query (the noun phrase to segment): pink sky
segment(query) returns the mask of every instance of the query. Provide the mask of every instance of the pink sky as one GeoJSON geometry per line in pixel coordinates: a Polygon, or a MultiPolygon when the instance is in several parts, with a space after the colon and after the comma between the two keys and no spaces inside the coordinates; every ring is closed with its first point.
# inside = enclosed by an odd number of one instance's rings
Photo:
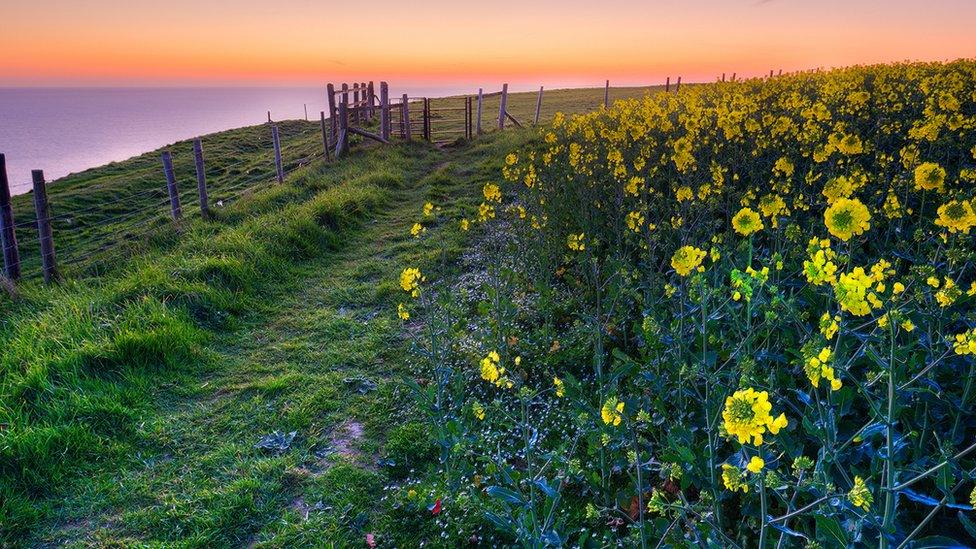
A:
{"type": "Polygon", "coordinates": [[[558,85],[593,84],[610,77],[616,84],[645,84],[680,75],[687,80],[709,80],[724,72],[750,76],[776,69],[790,70],[903,60],[943,60],[976,56],[976,0],[884,1],[850,0],[605,0],[600,2],[573,0],[496,0],[488,2],[373,0],[340,4],[308,0],[173,0],[163,3],[145,0],[34,0],[9,2],[4,8],[0,39],[0,85],[318,85],[325,81],[384,79],[404,85],[461,83],[490,79],[558,85]]]}

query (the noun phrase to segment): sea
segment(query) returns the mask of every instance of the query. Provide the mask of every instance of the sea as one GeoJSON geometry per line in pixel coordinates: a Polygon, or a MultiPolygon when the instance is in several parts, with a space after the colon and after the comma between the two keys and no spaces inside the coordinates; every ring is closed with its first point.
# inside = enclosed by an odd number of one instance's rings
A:
{"type": "MultiPolygon", "coordinates": [[[[327,99],[324,85],[320,87],[150,88],[0,88],[0,153],[4,154],[12,194],[27,193],[31,187],[31,169],[42,169],[48,182],[69,174],[139,155],[177,141],[211,133],[266,122],[269,110],[273,120],[302,119],[318,120],[319,112],[326,110],[327,99]]],[[[414,87],[396,88],[391,83],[390,96],[396,98],[407,92],[412,97],[439,97],[476,93],[477,86],[414,87]]]]}

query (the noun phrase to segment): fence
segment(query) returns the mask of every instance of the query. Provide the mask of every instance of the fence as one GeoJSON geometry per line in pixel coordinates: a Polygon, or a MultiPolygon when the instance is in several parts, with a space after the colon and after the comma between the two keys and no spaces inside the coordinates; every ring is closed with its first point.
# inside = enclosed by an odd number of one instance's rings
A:
{"type": "MultiPolygon", "coordinates": [[[[49,200],[43,170],[32,171],[33,219],[16,222],[4,156],[0,152],[0,235],[4,269],[0,277],[10,282],[39,274],[48,284],[62,278],[62,266],[83,267],[96,273],[136,247],[130,245],[156,237],[178,234],[185,214],[184,205],[196,201],[202,219],[212,219],[214,207],[223,207],[259,186],[274,182],[282,183],[291,172],[320,158],[330,162],[350,153],[350,137],[355,135],[388,145],[395,138],[404,141],[418,139],[441,145],[475,138],[490,129],[539,124],[542,117],[545,89],[538,88],[534,111],[520,121],[509,109],[508,83],[492,92],[437,99],[402,95],[396,100],[391,99],[387,82],[380,82],[378,95],[372,81],[326,85],[327,113],[322,110],[318,124],[298,121],[274,122],[269,111],[267,124],[246,129],[268,133],[255,136],[252,154],[229,165],[208,166],[203,138],[194,139],[186,156],[167,147],[156,166],[141,165],[126,186],[99,184],[84,187],[78,208],[63,209],[49,200]],[[196,189],[180,189],[177,172],[192,167],[195,178],[196,189]],[[40,260],[36,270],[25,269],[20,251],[32,251],[40,260]],[[488,103],[498,100],[497,113],[489,112],[488,103]],[[99,240],[97,245],[79,243],[82,239],[99,240]],[[291,147],[283,154],[283,142],[291,147]]],[[[679,76],[673,86],[668,76],[662,91],[678,93],[682,84],[679,76]]],[[[610,106],[610,80],[606,80],[601,106],[610,106]]]]}

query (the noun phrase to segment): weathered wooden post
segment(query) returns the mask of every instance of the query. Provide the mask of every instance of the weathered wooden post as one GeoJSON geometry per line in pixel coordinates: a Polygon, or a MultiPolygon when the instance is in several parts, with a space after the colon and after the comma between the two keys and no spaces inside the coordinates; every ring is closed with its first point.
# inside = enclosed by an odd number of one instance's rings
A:
{"type": "Polygon", "coordinates": [[[5,163],[5,155],[0,152],[0,243],[2,247],[5,276],[10,280],[17,280],[20,276],[20,263],[16,235],[15,223],[12,210],[11,197],[5,163]]]}
{"type": "Polygon", "coordinates": [[[500,104],[499,113],[499,120],[498,125],[500,130],[503,130],[505,122],[507,105],[507,94],[508,84],[504,83],[502,88],[500,104]]]}
{"type": "Polygon", "coordinates": [[[391,122],[388,84],[384,81],[380,81],[380,125],[381,135],[384,139],[389,140],[391,136],[391,122]]]}
{"type": "Polygon", "coordinates": [[[432,141],[431,136],[430,103],[429,98],[424,97],[423,100],[423,125],[424,139],[428,141],[432,141]]]}
{"type": "Polygon", "coordinates": [[[534,125],[538,125],[540,117],[541,109],[543,94],[543,86],[540,86],[540,89],[538,95],[535,113],[534,120],[534,125]]]}
{"type": "Polygon", "coordinates": [[[359,83],[353,83],[353,101],[351,106],[352,110],[352,115],[354,125],[360,125],[360,92],[359,83]]]}
{"type": "MultiPolygon", "coordinates": [[[[346,104],[348,113],[349,101],[349,88],[347,83],[342,83],[342,90],[341,94],[340,103],[346,104]]],[[[337,115],[338,117],[338,110],[337,115]]]]}
{"type": "Polygon", "coordinates": [[[272,134],[274,150],[276,173],[278,183],[283,183],[284,177],[281,154],[279,132],[277,124],[273,124],[272,127],[272,134]]]}
{"type": "Polygon", "coordinates": [[[666,79],[666,93],[669,93],[670,91],[670,79],[669,75],[666,79]]]}
{"type": "Polygon", "coordinates": [[[409,111],[409,99],[407,94],[403,94],[402,99],[401,107],[402,121],[402,126],[404,130],[405,139],[409,141],[411,138],[411,127],[409,111]]]}
{"type": "Polygon", "coordinates": [[[348,106],[345,101],[339,104],[338,123],[339,130],[336,145],[336,158],[346,155],[349,151],[348,135],[349,119],[348,106]]]}
{"type": "Polygon", "coordinates": [[[779,69],[778,76],[782,76],[782,69],[779,69]]]}
{"type": "Polygon", "coordinates": [[[731,78],[731,82],[735,82],[736,80],[737,73],[735,72],[733,72],[731,78]]]}
{"type": "Polygon", "coordinates": [[[606,80],[605,86],[604,103],[604,108],[609,108],[609,85],[610,81],[606,80]]]}
{"type": "Polygon", "coordinates": [[[305,116],[305,121],[308,121],[308,115],[307,104],[303,103],[304,112],[305,116]]]}
{"type": "Polygon", "coordinates": [[[723,71],[721,78],[721,82],[725,82],[726,75],[723,71]]]}
{"type": "Polygon", "coordinates": [[[197,181],[201,212],[204,219],[210,219],[211,215],[209,208],[208,195],[206,180],[205,167],[201,139],[198,138],[193,141],[193,148],[197,181]]]}
{"type": "Polygon", "coordinates": [[[470,140],[472,136],[473,131],[472,126],[472,98],[469,96],[465,96],[465,139],[470,140]]]}
{"type": "Polygon", "coordinates": [[[162,158],[163,168],[167,183],[167,188],[171,205],[171,214],[174,221],[180,221],[182,214],[180,199],[172,163],[171,153],[168,151],[163,151],[162,158]]]}
{"type": "Polygon", "coordinates": [[[43,170],[32,170],[33,195],[37,221],[38,235],[41,253],[42,271],[45,283],[51,283],[59,278],[50,219],[50,211],[43,170]]]}
{"type": "Polygon", "coordinates": [[[678,76],[676,84],[676,87],[675,92],[678,93],[680,89],[681,81],[681,76],[678,76]]]}
{"type": "Polygon", "coordinates": [[[326,124],[325,111],[320,111],[321,128],[322,138],[324,150],[324,156],[327,161],[330,160],[331,154],[328,138],[326,124]]]}
{"type": "Polygon", "coordinates": [[[482,131],[482,121],[483,99],[483,91],[480,87],[478,91],[477,108],[477,112],[476,131],[477,135],[481,135],[482,131]]]}
{"type": "Polygon", "coordinates": [[[367,95],[367,112],[368,120],[372,121],[375,115],[374,110],[374,97],[375,89],[373,81],[369,81],[366,85],[367,95]]]}
{"type": "Polygon", "coordinates": [[[267,111],[267,115],[268,123],[270,123],[272,122],[271,115],[271,110],[267,111]]]}
{"type": "Polygon", "coordinates": [[[327,97],[331,130],[333,136],[337,135],[336,113],[335,86],[331,83],[327,83],[327,97]]]}

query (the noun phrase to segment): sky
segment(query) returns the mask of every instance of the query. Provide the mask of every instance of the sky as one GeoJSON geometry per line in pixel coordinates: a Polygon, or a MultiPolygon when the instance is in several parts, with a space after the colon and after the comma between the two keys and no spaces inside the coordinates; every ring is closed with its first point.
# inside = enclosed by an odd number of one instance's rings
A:
{"type": "Polygon", "coordinates": [[[780,69],[787,71],[905,60],[945,60],[976,56],[976,0],[487,0],[356,0],[348,2],[297,0],[9,0],[0,12],[0,86],[296,86],[348,80],[385,80],[403,85],[446,85],[476,81],[502,81],[556,85],[598,84],[609,78],[616,84],[649,84],[680,75],[687,81],[708,81],[723,73],[756,76],[780,69]]]}

